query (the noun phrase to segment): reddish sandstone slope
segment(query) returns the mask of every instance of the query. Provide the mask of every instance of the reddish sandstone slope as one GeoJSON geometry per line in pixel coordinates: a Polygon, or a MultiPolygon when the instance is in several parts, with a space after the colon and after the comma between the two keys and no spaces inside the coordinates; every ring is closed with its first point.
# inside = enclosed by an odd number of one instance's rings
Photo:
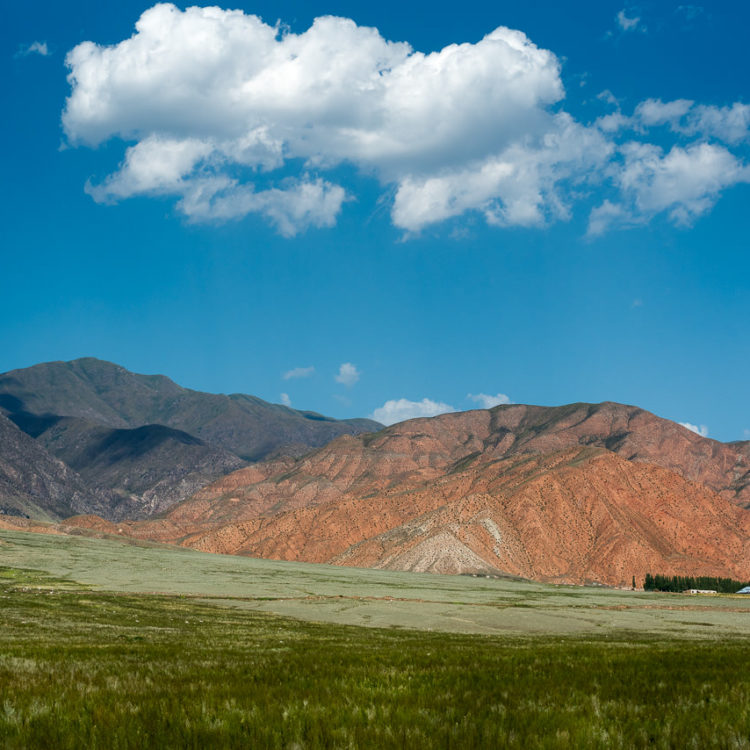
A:
{"type": "Polygon", "coordinates": [[[549,408],[514,405],[408,421],[374,434],[342,437],[299,460],[286,459],[248,467],[223,478],[172,509],[163,519],[124,525],[126,533],[206,550],[280,559],[450,573],[499,571],[542,580],[623,584],[650,571],[750,577],[750,513],[742,507],[750,501],[750,457],[728,445],[709,440],[634,407],[608,403],[549,408]]]}

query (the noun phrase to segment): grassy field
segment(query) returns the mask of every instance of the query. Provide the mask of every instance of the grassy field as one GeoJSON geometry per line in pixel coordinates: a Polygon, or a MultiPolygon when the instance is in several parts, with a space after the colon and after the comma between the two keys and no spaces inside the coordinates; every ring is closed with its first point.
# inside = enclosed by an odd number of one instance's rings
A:
{"type": "Polygon", "coordinates": [[[228,606],[322,622],[482,634],[528,634],[617,636],[635,633],[673,637],[718,638],[750,636],[750,597],[710,596],[693,597],[653,592],[632,592],[590,587],[554,586],[496,579],[403,573],[284,562],[208,554],[182,548],[145,545],[134,546],[123,541],[0,531],[0,565],[35,569],[86,584],[100,590],[134,593],[159,593],[185,595],[228,606]]]}
{"type": "MultiPolygon", "coordinates": [[[[726,597],[696,598],[548,587],[497,580],[400,575],[314,566],[297,566],[132,546],[99,540],[2,533],[0,537],[0,748],[90,748],[197,747],[302,748],[750,748],[750,645],[748,601],[726,597]],[[331,619],[353,618],[338,600],[363,596],[384,619],[398,602],[415,621],[427,595],[439,606],[472,615],[473,610],[492,611],[500,624],[487,620],[499,635],[480,635],[400,628],[401,614],[387,627],[355,627],[337,622],[313,622],[256,610],[256,605],[300,601],[332,601],[329,610],[301,609],[307,615],[326,611],[331,619]],[[654,609],[668,626],[652,632],[638,618],[583,633],[565,626],[564,612],[598,610],[618,619],[638,602],[672,602],[677,609],[654,609]],[[525,635],[503,630],[504,617],[515,609],[541,615],[556,607],[561,611],[553,624],[544,619],[525,635]],[[670,617],[676,612],[689,625],[677,627],[670,617]],[[685,618],[697,612],[707,623],[685,618]],[[168,593],[142,593],[143,587],[168,593]]],[[[428,608],[421,627],[450,624],[428,608]]]]}

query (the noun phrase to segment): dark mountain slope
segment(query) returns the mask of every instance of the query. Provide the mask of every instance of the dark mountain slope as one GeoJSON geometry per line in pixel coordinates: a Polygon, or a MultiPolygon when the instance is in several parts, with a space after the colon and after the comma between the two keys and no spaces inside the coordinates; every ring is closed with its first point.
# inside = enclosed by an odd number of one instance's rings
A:
{"type": "Polygon", "coordinates": [[[245,460],[255,461],[276,453],[302,454],[311,448],[321,446],[340,434],[355,434],[379,429],[382,425],[367,419],[335,420],[315,413],[299,411],[243,394],[224,395],[204,393],[183,388],[164,376],[135,374],[117,365],[92,358],[85,358],[69,362],[51,362],[0,375],[0,409],[17,420],[21,428],[42,432],[49,425],[44,422],[60,416],[75,417],[113,428],[133,428],[159,424],[194,435],[210,445],[228,450],[245,460]]]}
{"type": "Polygon", "coordinates": [[[106,513],[107,505],[106,498],[92,491],[75,471],[53,456],[41,445],[0,413],[0,513],[46,520],[56,520],[84,512],[106,513]]]}
{"type": "Polygon", "coordinates": [[[110,494],[112,505],[107,517],[113,520],[125,518],[144,518],[164,510],[189,496],[205,485],[245,465],[244,461],[225,449],[212,447],[193,435],[161,425],[151,425],[130,429],[113,429],[72,417],[60,417],[35,437],[37,441],[72,468],[76,470],[89,486],[110,494]]]}

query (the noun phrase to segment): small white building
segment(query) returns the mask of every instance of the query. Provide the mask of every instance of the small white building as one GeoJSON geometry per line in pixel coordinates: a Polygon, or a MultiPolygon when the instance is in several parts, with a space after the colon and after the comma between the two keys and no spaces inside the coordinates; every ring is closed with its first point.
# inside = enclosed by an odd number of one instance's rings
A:
{"type": "Polygon", "coordinates": [[[715,590],[710,590],[692,589],[688,589],[682,592],[688,594],[715,594],[718,592],[715,590]]]}

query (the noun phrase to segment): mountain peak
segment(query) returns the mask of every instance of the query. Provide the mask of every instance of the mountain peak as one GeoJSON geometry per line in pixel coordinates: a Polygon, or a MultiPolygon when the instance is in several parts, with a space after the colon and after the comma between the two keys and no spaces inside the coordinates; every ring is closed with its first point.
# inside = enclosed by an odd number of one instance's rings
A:
{"type": "Polygon", "coordinates": [[[51,362],[0,374],[0,414],[4,414],[56,456],[69,463],[100,491],[113,491],[113,506],[103,514],[118,518],[127,513],[138,517],[162,510],[207,483],[251,461],[283,454],[299,455],[324,444],[339,435],[381,428],[381,424],[365,420],[338,420],[318,414],[285,408],[246,394],[227,395],[204,393],[181,387],[166,376],[136,374],[119,365],[89,356],[67,362],[51,362]]]}

